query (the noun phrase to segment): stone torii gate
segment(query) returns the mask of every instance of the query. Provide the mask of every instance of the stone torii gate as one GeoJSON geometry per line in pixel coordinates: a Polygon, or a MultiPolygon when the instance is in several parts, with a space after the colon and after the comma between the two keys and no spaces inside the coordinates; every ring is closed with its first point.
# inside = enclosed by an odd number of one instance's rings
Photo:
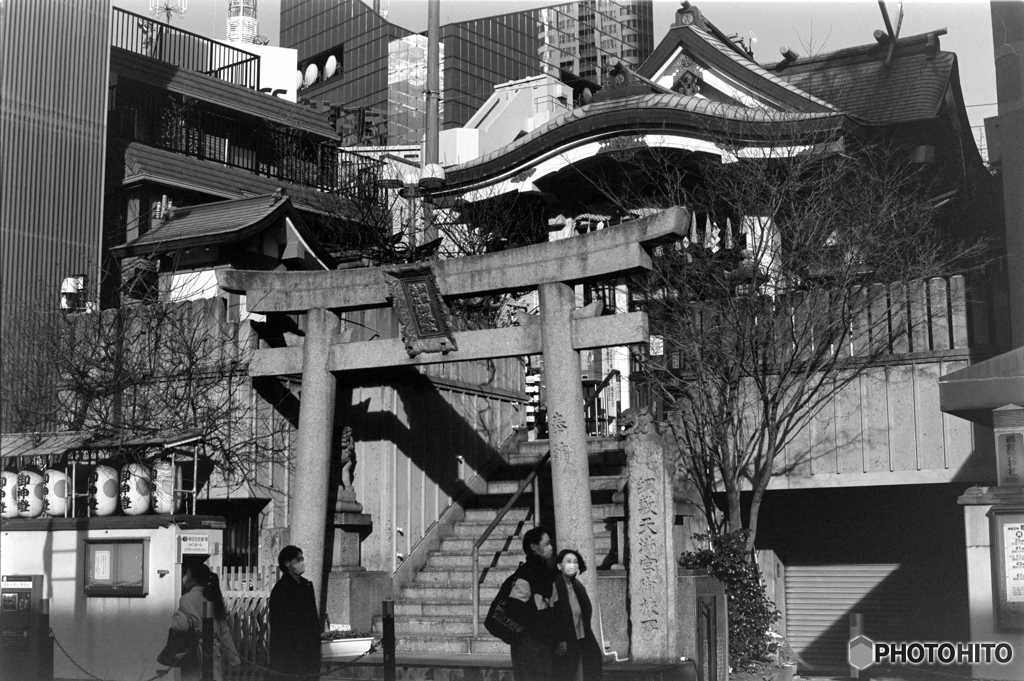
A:
{"type": "MultiPolygon", "coordinates": [[[[303,345],[257,350],[250,364],[250,376],[303,375],[294,484],[305,493],[293,497],[291,539],[305,551],[307,576],[320,590],[322,581],[337,373],[352,370],[543,354],[547,392],[556,536],[561,546],[577,548],[588,563],[596,566],[579,351],[648,342],[647,315],[639,312],[602,316],[594,306],[576,310],[574,284],[611,279],[651,269],[650,249],[688,234],[690,216],[685,208],[676,207],[651,216],[575,237],[496,253],[433,262],[428,265],[308,272],[218,271],[218,283],[223,290],[246,294],[247,308],[256,313],[304,313],[308,315],[303,345]],[[520,314],[518,327],[452,333],[443,300],[531,289],[539,291],[540,317],[520,314]],[[404,338],[349,342],[340,333],[340,312],[395,304],[404,338]]],[[[597,601],[596,571],[591,570],[580,577],[597,601]]]]}

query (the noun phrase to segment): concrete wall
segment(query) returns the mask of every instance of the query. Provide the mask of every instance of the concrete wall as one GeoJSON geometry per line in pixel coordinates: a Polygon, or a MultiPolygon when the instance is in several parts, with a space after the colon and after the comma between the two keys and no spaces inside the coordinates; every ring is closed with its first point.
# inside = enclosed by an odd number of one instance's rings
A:
{"type": "MultiPolygon", "coordinates": [[[[178,526],[167,524],[162,527],[116,529],[111,519],[102,519],[107,529],[11,531],[11,526],[29,521],[15,520],[5,521],[0,537],[0,574],[43,574],[43,598],[50,598],[50,623],[57,641],[78,664],[96,677],[142,679],[154,676],[158,668],[156,658],[166,641],[168,629],[180,595],[181,566],[177,554],[178,534],[211,534],[210,544],[217,554],[208,563],[214,566],[220,562],[221,530],[181,530],[178,526]],[[143,597],[89,597],[84,594],[85,568],[85,543],[86,539],[149,538],[148,573],[149,593],[143,597]]],[[[66,655],[54,648],[54,678],[75,679],[88,677],[71,663],[66,655]]],[[[161,517],[152,515],[150,525],[158,525],[161,517]]]]}

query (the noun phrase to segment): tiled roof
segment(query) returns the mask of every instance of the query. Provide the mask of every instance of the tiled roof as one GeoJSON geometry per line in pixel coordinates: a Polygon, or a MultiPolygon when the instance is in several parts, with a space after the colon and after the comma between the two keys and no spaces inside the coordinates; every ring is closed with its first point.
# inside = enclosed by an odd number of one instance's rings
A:
{"type": "Polygon", "coordinates": [[[816,112],[833,110],[833,106],[828,102],[780,78],[726,44],[712,32],[693,25],[685,26],[674,26],[637,72],[648,79],[667,61],[681,44],[686,46],[693,56],[719,69],[752,90],[779,101],[797,111],[816,112]]]}
{"type": "Polygon", "coordinates": [[[338,135],[329,124],[325,113],[319,113],[309,107],[291,102],[210,76],[116,47],[111,47],[111,70],[119,76],[160,87],[245,114],[267,120],[333,140],[338,139],[338,135]]]}
{"type": "Polygon", "coordinates": [[[955,53],[929,50],[927,43],[928,33],[899,40],[893,54],[891,65],[887,67],[884,61],[889,47],[876,43],[794,61],[780,70],[778,66],[772,67],[782,79],[835,105],[839,110],[876,124],[891,124],[930,119],[937,116],[952,78],[956,78],[957,62],[955,53]]]}
{"type": "Polygon", "coordinates": [[[128,243],[110,249],[118,257],[160,254],[172,250],[221,244],[234,242],[253,236],[285,217],[289,218],[295,229],[301,233],[304,241],[323,262],[332,263],[330,256],[309,234],[302,220],[285,194],[273,194],[185,207],[176,207],[170,219],[160,221],[147,233],[128,243]]]}
{"type": "Polygon", "coordinates": [[[450,169],[448,173],[449,185],[456,185],[495,175],[516,165],[541,156],[576,138],[585,137],[591,138],[603,132],[628,131],[639,134],[655,130],[662,133],[672,128],[689,130],[693,134],[704,137],[719,131],[719,126],[736,129],[738,123],[748,132],[761,128],[767,130],[779,124],[795,125],[794,130],[802,129],[841,128],[847,123],[842,115],[832,112],[806,113],[772,112],[713,101],[701,97],[677,94],[650,94],[596,102],[563,114],[501,148],[450,169]]]}
{"type": "Polygon", "coordinates": [[[70,450],[79,449],[89,441],[93,434],[87,431],[68,431],[61,432],[5,434],[0,439],[0,458],[9,458],[23,456],[45,456],[62,454],[70,450]]]}
{"type": "Polygon", "coordinates": [[[124,183],[129,184],[146,180],[229,199],[235,199],[258,195],[269,195],[281,187],[285,188],[297,208],[313,212],[322,212],[325,204],[322,193],[314,189],[278,179],[257,175],[251,172],[212,161],[202,160],[135,142],[127,146],[125,157],[126,166],[124,183]]]}
{"type": "Polygon", "coordinates": [[[264,195],[245,199],[232,200],[187,207],[175,207],[172,218],[158,222],[150,231],[125,246],[137,252],[142,248],[200,239],[211,241],[232,240],[242,233],[267,223],[286,213],[291,207],[289,197],[276,197],[264,195]]]}

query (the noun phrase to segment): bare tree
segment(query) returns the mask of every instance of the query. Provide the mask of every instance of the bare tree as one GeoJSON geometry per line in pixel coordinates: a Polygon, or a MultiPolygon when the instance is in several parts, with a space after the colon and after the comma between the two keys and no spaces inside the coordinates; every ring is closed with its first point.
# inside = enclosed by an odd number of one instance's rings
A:
{"type": "Polygon", "coordinates": [[[844,144],[838,137],[800,148],[784,140],[793,139],[780,125],[778,142],[753,152],[719,141],[725,159],[688,160],[647,150],[620,155],[630,181],[615,192],[622,204],[685,205],[693,210],[692,228],[687,238],[659,249],[653,272],[632,282],[635,303],[651,312],[652,348],[639,358],[638,389],[662,408],[678,446],[681,466],[696,489],[713,534],[748,530],[747,548],[754,549],[760,506],[773,474],[779,474],[784,449],[836,395],[868,369],[926,330],[913,322],[925,295],[922,279],[964,271],[982,251],[980,240],[957,244],[949,228],[955,204],[941,209],[934,199],[944,178],[906,162],[903,151],[880,144],[844,144]],[[743,490],[750,489],[749,504],[740,504],[743,490]],[[715,501],[724,495],[724,513],[715,501]]]}
{"type": "Polygon", "coordinates": [[[180,299],[167,290],[163,299],[151,302],[128,302],[106,310],[6,305],[3,329],[3,380],[0,384],[4,432],[86,430],[108,440],[123,442],[168,435],[200,435],[201,455],[229,481],[261,484],[260,470],[268,463],[285,463],[287,454],[281,434],[290,427],[286,419],[256,397],[247,370],[254,345],[248,322],[238,320],[223,297],[180,299]]]}

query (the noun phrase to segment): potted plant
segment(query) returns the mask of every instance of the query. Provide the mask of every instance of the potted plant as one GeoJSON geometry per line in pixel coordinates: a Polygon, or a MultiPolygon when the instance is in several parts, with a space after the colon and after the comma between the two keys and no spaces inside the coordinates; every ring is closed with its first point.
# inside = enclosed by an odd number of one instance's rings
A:
{"type": "Polygon", "coordinates": [[[374,639],[372,635],[366,632],[350,631],[339,631],[335,630],[321,633],[322,658],[336,660],[357,657],[366,653],[371,649],[374,639]]]}

